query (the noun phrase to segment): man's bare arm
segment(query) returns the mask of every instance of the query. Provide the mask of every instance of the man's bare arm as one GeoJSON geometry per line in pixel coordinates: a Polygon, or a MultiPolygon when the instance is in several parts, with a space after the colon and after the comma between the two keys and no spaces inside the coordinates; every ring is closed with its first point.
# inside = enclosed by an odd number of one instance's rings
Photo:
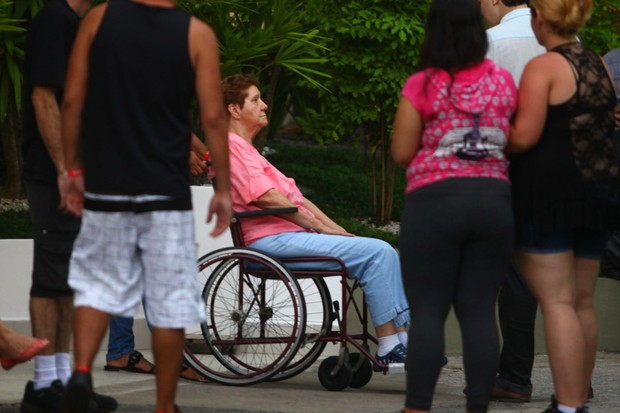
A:
{"type": "Polygon", "coordinates": [[[229,227],[232,216],[232,203],[230,195],[230,180],[228,142],[228,121],[224,111],[219,64],[219,50],[215,34],[211,28],[193,16],[190,24],[189,45],[190,56],[196,75],[196,90],[200,111],[200,117],[209,150],[211,160],[217,176],[217,184],[207,217],[209,223],[215,213],[217,220],[215,228],[212,232],[213,236],[219,235],[229,227]]]}

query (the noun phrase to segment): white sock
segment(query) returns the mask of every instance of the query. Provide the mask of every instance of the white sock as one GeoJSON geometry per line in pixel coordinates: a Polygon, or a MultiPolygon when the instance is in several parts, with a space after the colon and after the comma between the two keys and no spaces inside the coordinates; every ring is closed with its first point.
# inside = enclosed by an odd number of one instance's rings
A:
{"type": "Polygon", "coordinates": [[[572,407],[571,407],[561,404],[558,403],[558,404],[557,408],[559,412],[566,413],[575,413],[577,409],[578,408],[572,407]]]}
{"type": "Polygon", "coordinates": [[[58,379],[55,357],[54,355],[44,356],[36,356],[34,359],[35,365],[34,386],[34,390],[39,390],[45,388],[50,387],[52,382],[58,379]]]}
{"type": "Polygon", "coordinates": [[[401,331],[397,333],[400,343],[406,348],[408,347],[408,333],[405,331],[401,331]]]}
{"type": "Polygon", "coordinates": [[[400,342],[398,334],[390,335],[378,338],[378,345],[377,356],[384,356],[390,352],[393,348],[397,346],[400,342]]]}
{"type": "Polygon", "coordinates": [[[70,353],[55,353],[55,359],[57,375],[63,384],[66,385],[71,375],[72,371],[71,372],[70,353]]]}

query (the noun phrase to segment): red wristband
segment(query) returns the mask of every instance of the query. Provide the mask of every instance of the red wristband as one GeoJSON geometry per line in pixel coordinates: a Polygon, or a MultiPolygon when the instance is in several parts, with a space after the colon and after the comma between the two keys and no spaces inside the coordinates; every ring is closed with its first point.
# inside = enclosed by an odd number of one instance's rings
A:
{"type": "Polygon", "coordinates": [[[64,172],[65,177],[72,178],[83,176],[84,172],[83,168],[75,168],[73,169],[69,169],[65,170],[65,174],[64,172]]]}

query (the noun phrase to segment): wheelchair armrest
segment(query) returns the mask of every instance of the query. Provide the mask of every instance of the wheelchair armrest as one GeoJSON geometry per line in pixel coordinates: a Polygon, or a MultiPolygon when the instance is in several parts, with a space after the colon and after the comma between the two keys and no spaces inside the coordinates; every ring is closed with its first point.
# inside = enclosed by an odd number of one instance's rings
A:
{"type": "Polygon", "coordinates": [[[235,212],[233,215],[234,218],[240,218],[260,216],[273,215],[280,215],[294,213],[298,211],[298,207],[289,207],[285,208],[273,208],[263,209],[255,211],[235,212]]]}

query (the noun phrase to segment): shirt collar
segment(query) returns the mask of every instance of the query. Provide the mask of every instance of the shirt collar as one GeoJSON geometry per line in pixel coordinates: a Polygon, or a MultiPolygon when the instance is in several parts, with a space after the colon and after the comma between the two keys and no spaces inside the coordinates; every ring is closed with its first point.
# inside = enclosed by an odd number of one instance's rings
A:
{"type": "Polygon", "coordinates": [[[527,7],[523,8],[519,8],[509,12],[500,20],[500,24],[505,23],[511,20],[518,18],[528,16],[526,17],[530,17],[531,15],[530,9],[527,7]]]}

